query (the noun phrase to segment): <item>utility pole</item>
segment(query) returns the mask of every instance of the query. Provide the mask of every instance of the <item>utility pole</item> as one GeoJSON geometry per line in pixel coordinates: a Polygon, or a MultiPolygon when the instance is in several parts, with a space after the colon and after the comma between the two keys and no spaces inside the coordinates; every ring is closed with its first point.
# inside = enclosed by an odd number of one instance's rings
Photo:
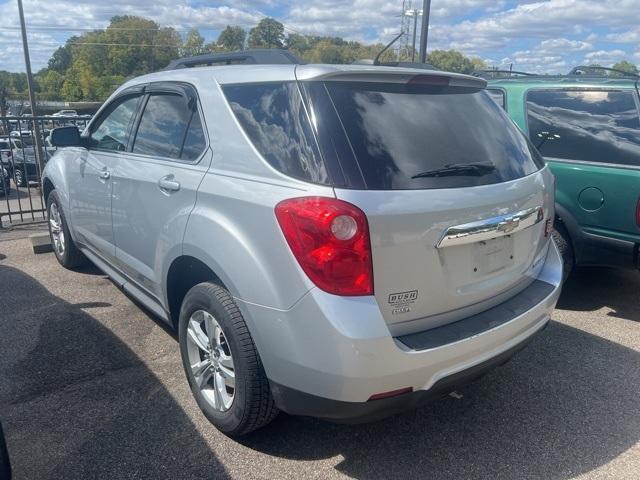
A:
{"type": "Polygon", "coordinates": [[[405,10],[404,15],[409,17],[413,17],[413,24],[412,47],[412,52],[411,61],[414,62],[415,60],[416,44],[417,22],[419,16],[422,15],[422,10],[410,9],[406,11],[405,10]]]}
{"type": "Polygon", "coordinates": [[[36,159],[40,173],[44,170],[44,163],[42,153],[42,138],[40,134],[40,129],[37,120],[35,119],[37,115],[36,108],[36,102],[34,88],[34,81],[32,75],[26,30],[22,1],[23,0],[17,0],[18,5],[24,54],[25,60],[27,83],[32,117],[35,153],[36,159]]]}
{"type": "Polygon", "coordinates": [[[420,49],[420,63],[426,63],[427,44],[428,36],[428,32],[430,12],[431,0],[423,0],[423,15],[421,28],[420,49]]]}

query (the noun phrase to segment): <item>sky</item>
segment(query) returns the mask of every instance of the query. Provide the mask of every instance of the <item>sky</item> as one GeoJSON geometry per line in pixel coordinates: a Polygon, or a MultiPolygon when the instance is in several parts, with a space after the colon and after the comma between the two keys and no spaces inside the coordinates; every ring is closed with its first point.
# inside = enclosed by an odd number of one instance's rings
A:
{"type": "MultiPolygon", "coordinates": [[[[640,65],[640,0],[558,0],[534,1],[486,0],[432,0],[428,49],[458,49],[468,56],[480,57],[492,66],[507,68],[513,63],[513,69],[542,73],[567,73],[574,65],[596,63],[607,66],[624,59],[640,65]]],[[[177,0],[23,0],[32,62],[35,71],[45,66],[52,52],[70,36],[106,26],[112,16],[126,14],[143,16],[177,29],[184,36],[192,26],[198,28],[207,41],[214,40],[225,25],[240,25],[249,28],[266,16],[274,17],[285,25],[286,32],[336,36],[366,42],[388,42],[400,31],[403,0],[362,0],[346,1],[324,0],[233,0],[227,1],[177,0]]],[[[0,70],[25,71],[16,0],[0,0],[0,70]]],[[[421,8],[422,0],[414,0],[413,8],[421,8]]]]}

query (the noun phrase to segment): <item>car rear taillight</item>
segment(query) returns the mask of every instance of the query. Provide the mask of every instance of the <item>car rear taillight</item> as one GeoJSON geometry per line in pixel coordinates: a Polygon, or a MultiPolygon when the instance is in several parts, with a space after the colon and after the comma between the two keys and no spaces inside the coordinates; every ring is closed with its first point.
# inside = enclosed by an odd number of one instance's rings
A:
{"type": "Polygon", "coordinates": [[[275,213],[286,240],[302,269],[316,286],[331,294],[347,296],[373,295],[373,273],[368,224],[366,216],[359,208],[347,202],[332,198],[320,197],[302,197],[282,201],[275,208],[275,213]]]}

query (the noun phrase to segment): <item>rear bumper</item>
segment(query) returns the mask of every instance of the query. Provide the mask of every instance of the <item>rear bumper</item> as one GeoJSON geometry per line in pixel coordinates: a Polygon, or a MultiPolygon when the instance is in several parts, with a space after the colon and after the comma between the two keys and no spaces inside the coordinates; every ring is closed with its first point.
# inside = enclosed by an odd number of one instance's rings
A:
{"type": "Polygon", "coordinates": [[[420,407],[435,399],[439,398],[466,384],[478,379],[493,369],[506,363],[519,351],[525,347],[533,337],[531,336],[522,342],[491,358],[467,369],[438,380],[429,390],[421,390],[388,398],[364,402],[345,402],[316,396],[271,382],[271,389],[276,403],[280,409],[290,414],[317,417],[343,423],[361,423],[379,420],[385,417],[420,407]]]}
{"type": "Polygon", "coordinates": [[[483,373],[488,369],[503,363],[528,342],[532,336],[546,326],[559,295],[562,275],[562,263],[555,244],[551,242],[538,277],[539,281],[549,284],[548,294],[524,311],[514,310],[512,317],[479,330],[432,348],[416,349],[391,336],[374,297],[337,297],[312,288],[291,310],[282,311],[237,301],[248,323],[261,356],[266,373],[270,380],[277,405],[286,412],[341,420],[352,419],[370,420],[419,404],[483,373]],[[411,387],[415,393],[383,400],[368,401],[371,395],[411,387]]]}

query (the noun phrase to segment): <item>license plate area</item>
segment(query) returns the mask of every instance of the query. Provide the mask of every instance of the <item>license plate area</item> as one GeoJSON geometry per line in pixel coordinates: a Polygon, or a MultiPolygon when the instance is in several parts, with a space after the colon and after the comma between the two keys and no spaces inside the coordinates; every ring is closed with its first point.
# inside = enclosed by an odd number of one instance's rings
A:
{"type": "Polygon", "coordinates": [[[472,273],[475,278],[485,276],[508,268],[514,264],[514,241],[510,234],[492,239],[479,242],[472,244],[472,273]]]}

